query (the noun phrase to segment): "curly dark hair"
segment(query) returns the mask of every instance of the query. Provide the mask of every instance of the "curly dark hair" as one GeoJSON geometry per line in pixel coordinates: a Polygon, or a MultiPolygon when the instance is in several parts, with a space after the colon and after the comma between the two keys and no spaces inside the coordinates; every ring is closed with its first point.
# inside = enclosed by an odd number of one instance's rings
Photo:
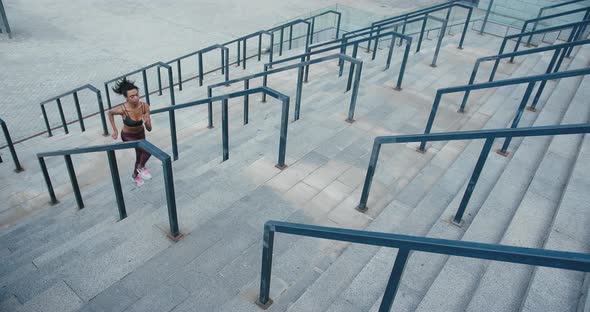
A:
{"type": "Polygon", "coordinates": [[[112,89],[115,93],[120,94],[126,97],[129,90],[133,90],[134,89],[139,90],[139,89],[134,83],[134,81],[126,80],[128,79],[124,78],[122,79],[117,81],[115,85],[112,89]]]}

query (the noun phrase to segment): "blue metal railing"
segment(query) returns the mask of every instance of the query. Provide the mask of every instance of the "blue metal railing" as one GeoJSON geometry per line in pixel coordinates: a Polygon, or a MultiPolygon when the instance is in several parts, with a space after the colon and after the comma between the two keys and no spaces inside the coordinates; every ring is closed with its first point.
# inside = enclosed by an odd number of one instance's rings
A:
{"type": "MultiPolygon", "coordinates": [[[[531,95],[536,83],[556,79],[567,78],[586,75],[590,74],[590,68],[582,68],[573,70],[529,76],[489,82],[438,89],[433,104],[425,129],[425,135],[430,133],[442,96],[450,93],[463,92],[493,88],[507,86],[522,84],[527,84],[527,88],[519,105],[515,116],[510,128],[517,128],[518,124],[531,95]]],[[[507,138],[499,152],[502,155],[507,155],[507,151],[511,138],[507,138]]],[[[421,143],[419,149],[420,152],[425,152],[425,147],[428,140],[424,139],[421,143]]],[[[465,105],[461,105],[459,112],[463,112],[465,105]]]]}
{"type": "MultiPolygon", "coordinates": [[[[550,15],[527,20],[524,22],[520,32],[525,32],[530,23],[533,23],[532,31],[537,30],[538,22],[548,20],[555,19],[566,16],[570,15],[574,15],[580,13],[584,13],[584,17],[581,19],[582,21],[587,19],[590,12],[590,6],[585,8],[581,8],[563,12],[550,15]]],[[[533,35],[530,35],[527,41],[526,46],[530,46],[533,35]]],[[[570,19],[574,19],[571,16],[570,19]]]]}
{"type": "Polygon", "coordinates": [[[87,89],[95,93],[96,94],[99,110],[99,114],[101,118],[101,122],[103,130],[103,135],[107,136],[109,133],[107,128],[106,121],[104,114],[104,107],[102,99],[100,90],[93,86],[89,84],[83,86],[51,98],[40,103],[40,105],[48,134],[51,138],[52,134],[51,129],[47,113],[45,108],[45,104],[55,101],[57,104],[58,109],[64,130],[66,134],[69,132],[63,109],[61,101],[62,98],[69,95],[73,95],[76,110],[82,133],[85,131],[85,127],[80,105],[78,97],[78,92],[87,89]]]}
{"type": "MultiPolygon", "coordinates": [[[[0,125],[4,134],[8,149],[9,149],[11,156],[15,165],[15,172],[19,173],[20,172],[24,171],[24,170],[20,163],[13,143],[7,126],[5,122],[5,121],[0,118],[0,125]]],[[[0,163],[4,162],[3,161],[0,155],[0,163]]]]}
{"type": "Polygon", "coordinates": [[[105,92],[109,109],[112,107],[109,90],[109,84],[115,82],[120,79],[125,78],[131,75],[141,73],[143,82],[144,92],[147,104],[150,104],[150,100],[149,95],[150,94],[147,79],[147,70],[153,68],[157,68],[158,72],[158,81],[159,95],[162,95],[162,86],[160,74],[160,68],[166,68],[168,72],[168,77],[170,97],[172,105],[174,105],[174,86],[172,68],[170,65],[162,62],[157,62],[150,65],[143,67],[139,69],[117,77],[105,82],[104,84],[105,92]]]}
{"type": "MultiPolygon", "coordinates": [[[[272,28],[266,31],[273,33],[280,32],[279,47],[279,56],[281,56],[283,51],[284,35],[284,31],[288,26],[292,30],[292,26],[299,24],[303,24],[307,26],[306,34],[305,47],[306,51],[310,43],[311,33],[311,22],[303,19],[299,19],[292,21],[282,25],[272,28]]],[[[292,33],[292,31],[289,32],[292,33]]]]}
{"type": "MultiPolygon", "coordinates": [[[[290,97],[268,87],[257,87],[259,88],[248,89],[243,91],[239,91],[228,94],[212,97],[200,100],[157,109],[151,111],[151,115],[168,112],[169,114],[171,140],[174,160],[178,160],[178,152],[176,126],[174,111],[205,104],[209,104],[220,101],[222,109],[222,134],[223,156],[223,161],[229,159],[228,108],[229,99],[239,97],[246,97],[252,94],[262,93],[277,99],[282,102],[281,123],[278,163],[276,165],[277,168],[282,169],[286,168],[285,160],[288,120],[290,97]]],[[[244,118],[247,124],[248,108],[246,105],[244,108],[244,118]]]]}
{"type": "MultiPolygon", "coordinates": [[[[537,29],[538,23],[543,14],[546,10],[548,10],[560,7],[588,1],[589,0],[571,0],[573,1],[568,1],[552,5],[547,6],[540,8],[537,17],[538,20],[534,21],[533,27],[532,29],[533,31],[537,29]]],[[[530,45],[532,38],[532,36],[530,36],[527,42],[527,45],[530,45]]]]}
{"type": "Polygon", "coordinates": [[[4,26],[4,30],[8,35],[9,39],[13,38],[12,37],[12,35],[9,23],[8,22],[7,16],[3,5],[2,0],[0,0],[0,17],[2,21],[2,25],[0,25],[0,34],[3,31],[1,26],[4,26]]]}
{"type": "MultiPolygon", "coordinates": [[[[440,4],[413,12],[382,20],[372,23],[371,26],[355,30],[348,34],[370,30],[373,32],[382,28],[399,22],[403,22],[402,27],[402,34],[404,34],[409,20],[421,16],[426,16],[438,12],[446,10],[446,16],[444,20],[448,23],[452,9],[456,7],[466,9],[468,12],[466,18],[459,45],[459,48],[462,48],[465,37],[471,17],[473,8],[470,6],[463,4],[458,1],[451,1],[451,2],[440,4]]],[[[441,29],[441,35],[445,34],[441,29]]],[[[368,46],[370,47],[370,41],[368,46]]]]}
{"type": "MultiPolygon", "coordinates": [[[[489,82],[493,81],[499,63],[501,59],[509,58],[543,52],[554,50],[555,51],[550,62],[546,70],[546,74],[553,72],[558,72],[569,48],[577,46],[585,45],[590,43],[590,39],[585,39],[587,40],[576,41],[555,45],[548,46],[521,51],[479,58],[476,61],[468,83],[470,86],[474,83],[479,67],[482,62],[491,61],[495,62],[492,72],[491,72],[488,80],[489,82]]],[[[528,109],[534,111],[546,84],[547,80],[542,81],[532,102],[528,109]]],[[[469,96],[470,92],[469,90],[465,92],[459,112],[463,112],[469,96]]]]}
{"type": "Polygon", "coordinates": [[[47,186],[51,201],[51,206],[58,203],[51,181],[47,167],[45,162],[45,158],[55,156],[64,156],[68,172],[75,196],[77,204],[80,209],[84,208],[84,205],[71,157],[71,155],[101,152],[106,152],[108,157],[109,165],[114,187],[119,213],[120,219],[126,218],[127,216],[115,153],[116,150],[140,148],[145,150],[162,162],[164,183],[167,201],[168,213],[170,228],[169,236],[173,239],[178,240],[182,236],[179,230],[176,206],[172,166],[170,156],[151,143],[145,140],[140,140],[113,144],[88,147],[39,153],[37,155],[38,160],[47,186]]]}
{"type": "Polygon", "coordinates": [[[247,35],[241,37],[227,42],[223,44],[224,47],[234,43],[238,44],[237,45],[237,58],[236,62],[238,66],[242,65],[243,69],[246,69],[247,53],[247,39],[254,38],[258,37],[258,50],[257,57],[259,62],[261,60],[262,50],[262,41],[263,35],[267,35],[270,39],[269,54],[269,62],[272,62],[273,58],[274,50],[274,36],[273,32],[267,31],[259,31],[254,33],[247,35]],[[243,55],[243,61],[241,56],[241,55],[243,55]]]}
{"type": "MultiPolygon", "coordinates": [[[[306,54],[300,55],[301,62],[276,69],[268,71],[272,65],[283,61],[283,60],[265,64],[263,72],[232,80],[228,83],[244,82],[244,89],[249,89],[250,80],[258,78],[262,78],[264,88],[268,83],[268,76],[293,69],[298,69],[297,84],[294,117],[295,121],[299,119],[302,94],[303,78],[303,69],[312,64],[320,63],[336,59],[350,62],[353,70],[350,72],[346,92],[350,90],[352,85],[352,92],[348,115],[347,122],[354,122],[354,114],[360,83],[362,68],[362,61],[343,54],[336,54],[308,61],[304,61],[306,54]]],[[[223,86],[225,83],[219,83],[208,86],[208,96],[212,98],[212,89],[223,86]]],[[[209,128],[213,128],[212,108],[210,104],[208,112],[209,116],[209,128]]],[[[248,96],[244,97],[244,111],[248,112],[248,96]]],[[[244,117],[244,124],[248,123],[247,114],[244,117]]],[[[266,102],[266,94],[263,94],[262,101],[266,102]]]]}
{"type": "MultiPolygon", "coordinates": [[[[499,50],[498,54],[503,54],[508,40],[517,39],[513,52],[517,52],[523,37],[531,36],[536,34],[547,33],[569,29],[571,29],[570,34],[566,42],[570,42],[578,40],[581,33],[590,23],[590,20],[585,20],[579,22],[569,23],[551,27],[535,30],[536,31],[523,32],[507,36],[504,37],[499,50]]],[[[567,56],[572,52],[568,51],[567,56]]],[[[513,61],[511,58],[511,62],[513,61]]]]}
{"type": "Polygon", "coordinates": [[[417,251],[445,255],[523,264],[562,269],[590,272],[590,255],[582,253],[566,252],[562,251],[520,247],[472,242],[421,237],[389,233],[375,232],[274,221],[267,221],[264,226],[264,230],[260,288],[260,292],[256,304],[266,310],[273,302],[270,297],[271,276],[275,233],[280,233],[376,246],[395,248],[399,249],[379,308],[379,312],[386,312],[390,310],[396,295],[403,272],[411,251],[417,251]]]}
{"type": "Polygon", "coordinates": [[[384,144],[436,141],[472,140],[485,139],[485,143],[476,164],[467,187],[463,196],[457,212],[451,222],[461,226],[462,218],[471,196],[495,139],[500,138],[504,138],[508,140],[514,137],[549,136],[558,135],[590,133],[590,124],[580,124],[533,127],[522,128],[496,129],[472,131],[418,134],[414,135],[384,136],[376,137],[374,141],[373,147],[360,201],[357,210],[364,212],[367,210],[367,202],[381,147],[384,144]]]}
{"type": "MultiPolygon", "coordinates": [[[[212,46],[181,56],[167,62],[166,64],[171,64],[176,63],[177,70],[178,84],[179,90],[182,91],[182,79],[181,60],[191,57],[196,55],[198,62],[198,74],[199,86],[202,86],[204,74],[203,57],[204,54],[211,51],[220,50],[221,58],[220,66],[221,74],[225,76],[225,81],[229,80],[229,49],[223,45],[212,45],[212,46]]],[[[159,84],[160,94],[161,96],[161,88],[160,67],[158,67],[158,78],[159,84]]],[[[147,93],[147,84],[146,86],[146,95],[147,93]]],[[[146,71],[144,70],[142,74],[146,71]]],[[[145,73],[144,76],[145,79],[145,73]]]]}
{"type": "MultiPolygon", "coordinates": [[[[274,64],[295,60],[299,60],[304,55],[309,62],[312,55],[320,54],[334,50],[339,50],[341,54],[346,54],[347,47],[352,46],[353,48],[352,57],[356,59],[358,51],[359,44],[363,42],[367,42],[375,38],[384,37],[391,37],[392,39],[401,38],[406,41],[406,45],[395,89],[397,90],[401,90],[402,81],[410,51],[412,41],[411,37],[394,32],[387,32],[352,41],[348,41],[344,38],[325,44],[320,44],[307,48],[307,53],[298,55],[280,60],[273,63],[274,64]],[[322,47],[329,44],[338,43],[339,41],[339,44],[318,50],[310,51],[315,48],[322,47]]],[[[389,49],[385,70],[386,70],[390,67],[393,51],[393,45],[391,45],[389,49]]],[[[304,81],[308,82],[309,66],[306,66],[304,81]]],[[[340,61],[339,65],[340,67],[339,76],[341,76],[344,68],[344,63],[340,61]]]]}
{"type": "MultiPolygon", "coordinates": [[[[311,36],[309,39],[309,43],[313,45],[313,36],[315,28],[315,20],[323,15],[332,14],[336,15],[337,20],[336,25],[336,29],[335,38],[339,37],[341,22],[341,13],[334,10],[329,10],[322,13],[320,13],[305,19],[306,20],[311,20],[311,36]]],[[[292,35],[292,30],[290,30],[290,31],[292,35]]],[[[291,45],[290,43],[290,47],[291,49],[291,45]]]]}

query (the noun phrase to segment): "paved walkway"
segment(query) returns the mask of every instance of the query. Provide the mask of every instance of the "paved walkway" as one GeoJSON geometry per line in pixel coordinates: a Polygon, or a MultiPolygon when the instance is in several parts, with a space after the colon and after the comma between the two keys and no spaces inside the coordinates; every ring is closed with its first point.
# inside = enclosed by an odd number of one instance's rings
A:
{"type": "MultiPolygon", "coordinates": [[[[161,60],[165,61],[216,43],[220,43],[260,29],[266,29],[283,21],[335,4],[333,1],[321,0],[280,1],[264,0],[247,1],[213,0],[198,1],[180,0],[175,2],[135,0],[126,1],[102,0],[75,1],[57,0],[8,0],[4,2],[13,33],[13,40],[4,35],[0,36],[0,117],[7,122],[14,140],[25,138],[45,130],[39,102],[88,83],[102,89],[103,82],[124,73],[161,60]]],[[[390,15],[401,11],[434,3],[441,0],[395,1],[377,0],[342,0],[339,4],[355,7],[379,15],[390,15]]],[[[96,102],[90,94],[80,93],[83,114],[96,112],[96,102]]],[[[75,119],[73,101],[70,97],[62,101],[69,121],[75,119]]],[[[53,107],[47,110],[54,126],[59,124],[57,110],[53,107]]],[[[6,144],[2,135],[0,139],[0,146],[6,144]]],[[[3,148],[2,154],[8,154],[3,148]]]]}

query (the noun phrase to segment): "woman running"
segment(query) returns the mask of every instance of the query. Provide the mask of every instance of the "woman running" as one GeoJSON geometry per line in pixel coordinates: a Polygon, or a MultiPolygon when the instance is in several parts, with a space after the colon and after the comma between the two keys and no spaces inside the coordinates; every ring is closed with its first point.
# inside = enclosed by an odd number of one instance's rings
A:
{"type": "MultiPolygon", "coordinates": [[[[118,130],[115,123],[114,115],[121,115],[124,124],[121,133],[121,137],[122,141],[132,141],[145,139],[145,129],[151,132],[152,128],[149,105],[144,102],[139,101],[139,89],[133,82],[124,78],[118,81],[113,89],[113,91],[124,96],[127,102],[108,111],[109,118],[113,131],[112,136],[115,141],[118,137],[118,130]]],[[[151,179],[151,175],[145,165],[151,155],[146,151],[140,148],[135,148],[136,158],[134,170],[132,176],[132,180],[140,187],[145,181],[151,179]]]]}

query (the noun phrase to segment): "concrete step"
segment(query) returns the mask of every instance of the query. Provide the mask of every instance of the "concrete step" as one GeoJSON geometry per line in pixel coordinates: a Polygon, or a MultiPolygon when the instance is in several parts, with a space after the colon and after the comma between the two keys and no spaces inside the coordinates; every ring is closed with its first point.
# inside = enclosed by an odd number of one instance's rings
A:
{"type": "MultiPolygon", "coordinates": [[[[528,138],[523,141],[519,149],[514,153],[510,162],[491,190],[490,194],[485,200],[463,236],[462,240],[495,243],[500,241],[501,237],[521,202],[522,197],[528,188],[538,164],[541,162],[544,151],[550,142],[550,138],[528,138]]],[[[475,287],[484,268],[484,261],[450,257],[420,304],[417,311],[427,311],[439,308],[453,310],[466,306],[475,287]],[[455,286],[449,288],[450,283],[455,286]],[[440,300],[443,296],[447,300],[440,300]]],[[[547,104],[543,109],[536,120],[535,125],[554,124],[556,118],[564,113],[569,101],[559,101],[571,91],[568,82],[563,82],[558,85],[547,104]]],[[[570,97],[574,95],[570,92],[570,97]]]]}

